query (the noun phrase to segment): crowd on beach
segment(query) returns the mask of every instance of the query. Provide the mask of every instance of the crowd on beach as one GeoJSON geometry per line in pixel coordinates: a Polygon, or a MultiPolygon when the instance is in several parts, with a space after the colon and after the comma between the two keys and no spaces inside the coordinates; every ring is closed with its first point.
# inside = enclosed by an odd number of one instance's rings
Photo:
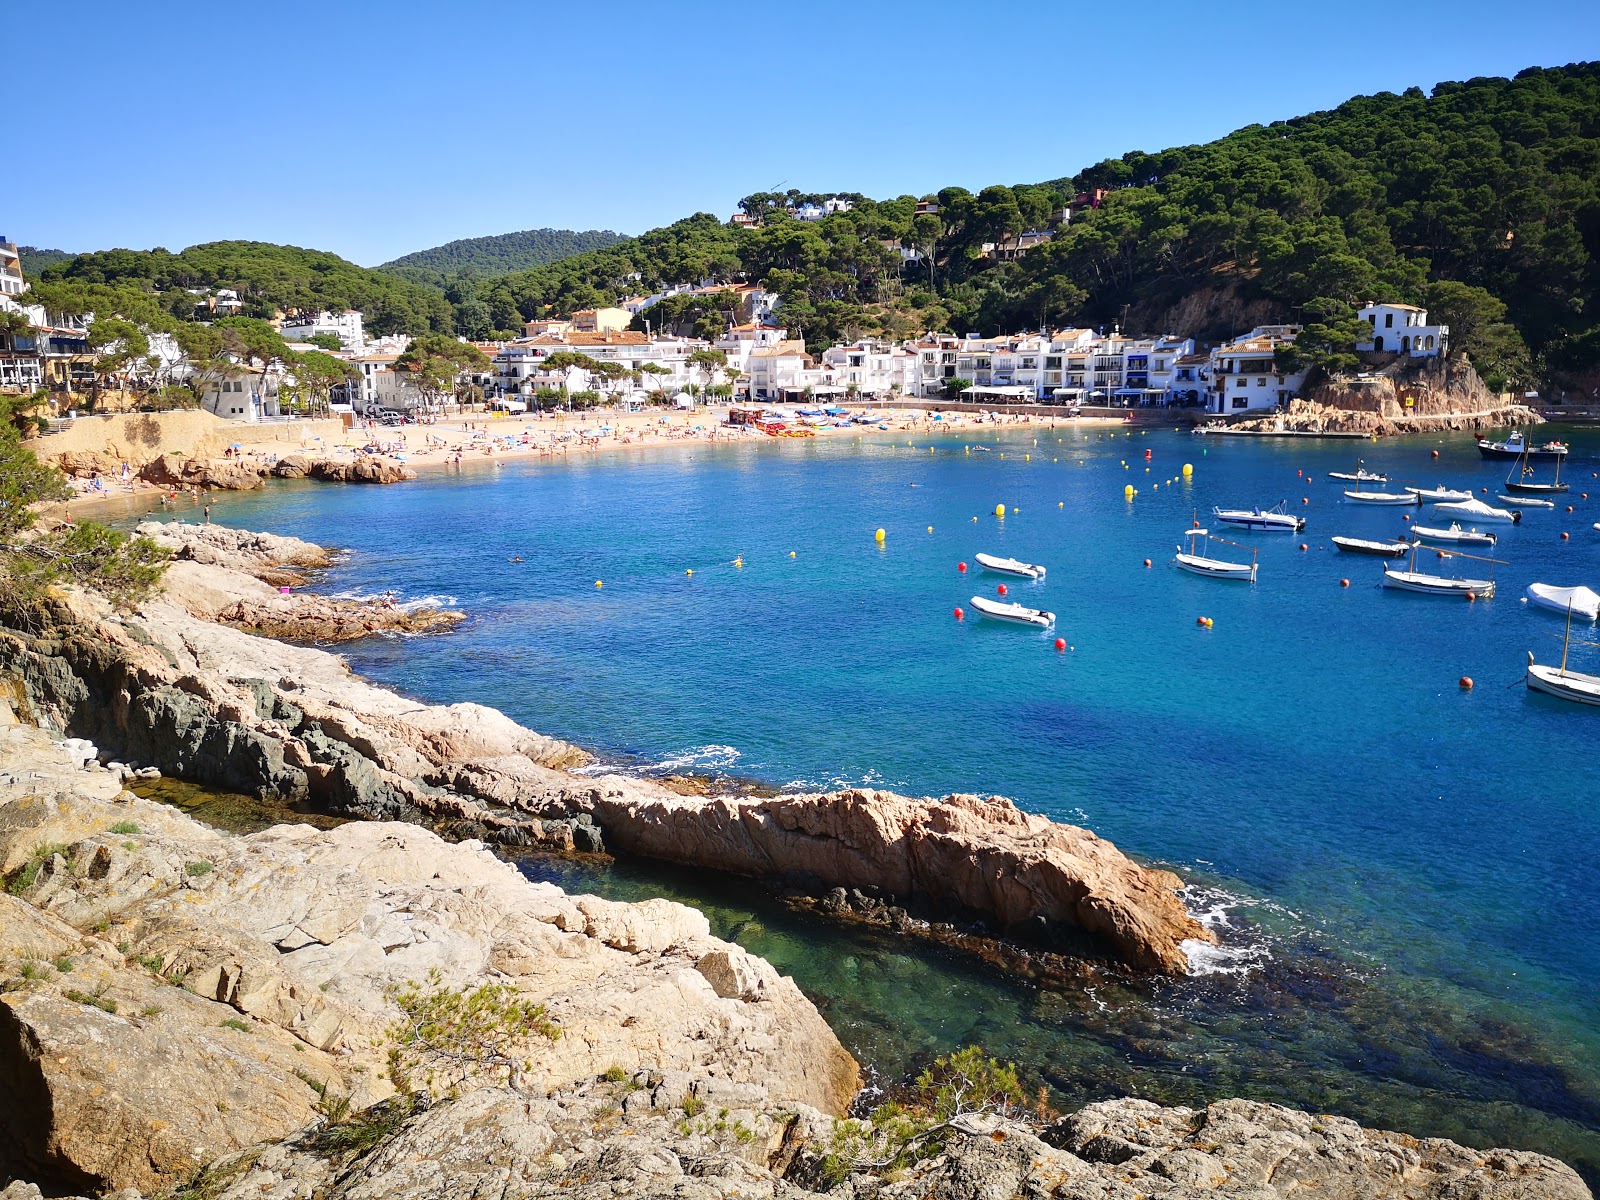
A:
{"type": "MultiPolygon", "coordinates": [[[[347,430],[341,444],[329,444],[320,438],[289,448],[277,442],[267,449],[236,445],[224,450],[223,460],[266,471],[287,454],[338,460],[368,454],[391,456],[415,467],[462,465],[471,462],[553,458],[630,447],[642,448],[681,444],[719,445],[768,441],[768,434],[753,425],[728,424],[728,409],[718,406],[690,412],[632,411],[598,409],[578,414],[468,414],[423,424],[394,425],[362,420],[347,430]]],[[[870,423],[806,427],[815,437],[870,436],[884,432],[933,434],[1096,420],[1031,414],[863,408],[852,411],[870,423]]],[[[201,489],[174,488],[145,480],[125,461],[117,473],[70,480],[77,498],[94,499],[160,492],[163,506],[201,498],[201,489]]]]}

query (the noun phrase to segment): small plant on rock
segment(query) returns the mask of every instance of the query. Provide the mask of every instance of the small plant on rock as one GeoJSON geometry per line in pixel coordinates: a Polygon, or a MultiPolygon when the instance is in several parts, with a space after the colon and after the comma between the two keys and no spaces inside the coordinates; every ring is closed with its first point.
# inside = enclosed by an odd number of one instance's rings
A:
{"type": "Polygon", "coordinates": [[[561,1030],[549,1020],[545,1006],[524,996],[508,985],[490,984],[472,988],[446,988],[436,968],[430,971],[424,986],[412,981],[390,995],[404,1015],[389,1031],[389,1075],[398,1090],[409,1092],[418,1084],[455,1089],[475,1078],[502,1079],[513,1089],[520,1090],[529,1041],[536,1039],[557,1040],[561,1030]]]}
{"type": "Polygon", "coordinates": [[[140,829],[136,822],[129,821],[123,821],[113,824],[110,828],[110,833],[123,836],[135,835],[139,834],[140,829]]]}
{"type": "Polygon", "coordinates": [[[213,869],[213,864],[204,860],[186,864],[185,869],[186,876],[198,878],[209,874],[213,869]]]}

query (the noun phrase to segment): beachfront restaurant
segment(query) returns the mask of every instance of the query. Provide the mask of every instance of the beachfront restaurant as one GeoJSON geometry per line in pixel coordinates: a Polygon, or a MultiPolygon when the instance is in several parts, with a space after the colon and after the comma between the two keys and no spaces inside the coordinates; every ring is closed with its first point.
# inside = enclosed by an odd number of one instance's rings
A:
{"type": "Polygon", "coordinates": [[[1031,404],[1039,403],[1032,386],[1020,385],[975,385],[962,391],[960,398],[962,402],[967,403],[1006,405],[1011,404],[1031,404]]]}

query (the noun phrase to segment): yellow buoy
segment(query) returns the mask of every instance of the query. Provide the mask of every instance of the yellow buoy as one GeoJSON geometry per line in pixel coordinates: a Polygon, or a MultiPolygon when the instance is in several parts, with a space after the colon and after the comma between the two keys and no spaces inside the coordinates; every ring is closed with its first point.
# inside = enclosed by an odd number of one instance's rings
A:
{"type": "Polygon", "coordinates": [[[603,582],[597,579],[594,586],[598,589],[603,587],[603,582]]]}
{"type": "Polygon", "coordinates": [[[1011,510],[1013,514],[1017,513],[1019,510],[1018,508],[1014,506],[1011,510]]]}
{"type": "Polygon", "coordinates": [[[996,518],[1003,518],[1005,514],[1005,508],[1004,504],[997,504],[995,511],[996,518]]]}
{"type": "Polygon", "coordinates": [[[1193,469],[1192,464],[1185,463],[1182,468],[1182,474],[1187,477],[1193,475],[1193,469]]]}
{"type": "Polygon", "coordinates": [[[933,526],[929,525],[927,528],[927,532],[931,534],[934,530],[933,526]]]}
{"type": "Polygon", "coordinates": [[[693,576],[693,570],[691,569],[686,569],[686,576],[693,576]]]}
{"type": "Polygon", "coordinates": [[[1136,493],[1134,488],[1131,484],[1125,485],[1125,497],[1131,500],[1136,493]]]}
{"type": "Polygon", "coordinates": [[[1064,502],[1058,502],[1058,508],[1063,508],[1064,506],[1064,502]]]}
{"type": "Polygon", "coordinates": [[[790,550],[789,557],[794,558],[796,557],[796,552],[790,550]]]}
{"type": "Polygon", "coordinates": [[[881,543],[885,541],[886,537],[886,531],[880,527],[875,531],[875,540],[881,543]]]}
{"type": "Polygon", "coordinates": [[[1159,489],[1160,484],[1157,482],[1152,485],[1153,489],[1159,489]]]}

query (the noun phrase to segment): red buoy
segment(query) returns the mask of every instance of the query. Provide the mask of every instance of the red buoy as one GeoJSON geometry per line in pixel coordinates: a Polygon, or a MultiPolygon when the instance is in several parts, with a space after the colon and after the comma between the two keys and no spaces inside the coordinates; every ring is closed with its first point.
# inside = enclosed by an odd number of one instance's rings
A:
{"type": "Polygon", "coordinates": [[[1144,561],[1144,566],[1149,569],[1152,565],[1152,560],[1147,557],[1144,561]]]}
{"type": "Polygon", "coordinates": [[[1569,540],[1571,535],[1567,532],[1562,532],[1560,536],[1560,540],[1569,540]]]}
{"type": "Polygon", "coordinates": [[[1474,683],[1470,676],[1462,676],[1459,681],[1459,687],[1463,690],[1472,690],[1474,683]]]}
{"type": "Polygon", "coordinates": [[[1574,511],[1574,507],[1570,505],[1566,506],[1566,511],[1570,513],[1574,511]]]}
{"type": "Polygon", "coordinates": [[[1309,504],[1309,497],[1303,497],[1302,502],[1304,504],[1309,504]]]}
{"type": "Polygon", "coordinates": [[[1412,519],[1411,515],[1407,514],[1403,514],[1402,517],[1403,521],[1410,522],[1412,519]]]}
{"type": "Polygon", "coordinates": [[[1300,543],[1300,551],[1304,552],[1308,551],[1308,545],[1305,543],[1300,543]]]}
{"type": "Polygon", "coordinates": [[[953,608],[953,616],[958,621],[964,620],[964,611],[960,606],[953,608]]]}
{"type": "Polygon", "coordinates": [[[1008,595],[1008,587],[1004,584],[997,585],[997,593],[1002,596],[1008,595]]]}
{"type": "Polygon", "coordinates": [[[1466,592],[1466,597],[1469,602],[1475,602],[1477,598],[1476,593],[1472,591],[1466,592]]]}
{"type": "Polygon", "coordinates": [[[957,569],[959,573],[966,573],[968,569],[967,565],[964,561],[958,563],[957,569]]]}
{"type": "Polygon", "coordinates": [[[1064,651],[1066,647],[1066,643],[1064,638],[1057,638],[1054,644],[1057,651],[1064,651]]]}
{"type": "Polygon", "coordinates": [[[1341,587],[1348,588],[1350,585],[1350,580],[1347,578],[1342,578],[1339,582],[1341,587]]]}
{"type": "Polygon", "coordinates": [[[1435,459],[1439,457],[1439,453],[1436,449],[1431,452],[1431,457],[1435,459]]]}
{"type": "Polygon", "coordinates": [[[1146,449],[1144,453],[1144,457],[1147,461],[1152,459],[1152,449],[1146,449]]]}

